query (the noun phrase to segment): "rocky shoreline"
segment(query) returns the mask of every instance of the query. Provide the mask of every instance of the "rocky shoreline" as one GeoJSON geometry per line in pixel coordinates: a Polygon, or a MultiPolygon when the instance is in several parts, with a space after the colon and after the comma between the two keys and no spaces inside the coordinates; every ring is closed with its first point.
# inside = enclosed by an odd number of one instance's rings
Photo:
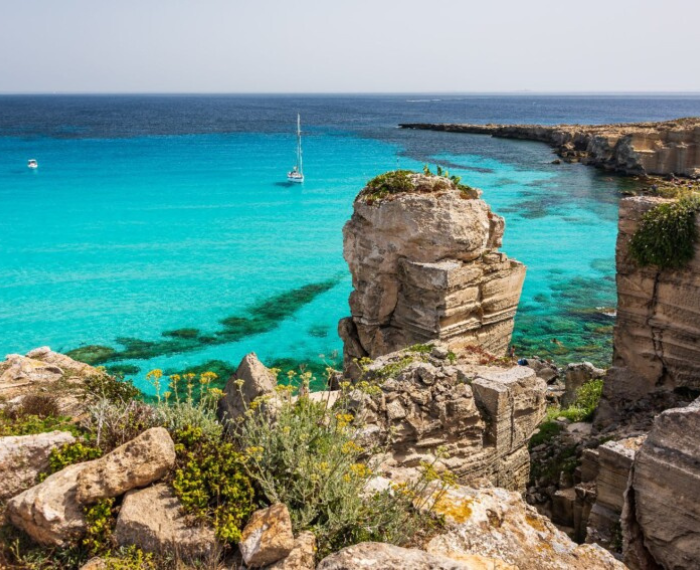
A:
{"type": "Polygon", "coordinates": [[[428,130],[470,134],[489,135],[495,137],[543,142],[551,146],[562,160],[569,162],[581,162],[612,171],[633,175],[667,175],[672,174],[694,178],[700,177],[700,118],[684,118],[671,121],[600,125],[552,125],[468,124],[443,124],[407,123],[398,125],[405,129],[428,130]]]}

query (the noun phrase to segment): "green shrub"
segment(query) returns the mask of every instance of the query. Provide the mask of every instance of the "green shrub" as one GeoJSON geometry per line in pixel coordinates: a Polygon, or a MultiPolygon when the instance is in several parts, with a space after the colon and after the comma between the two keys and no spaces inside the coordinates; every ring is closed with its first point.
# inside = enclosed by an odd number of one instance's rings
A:
{"type": "Polygon", "coordinates": [[[49,456],[49,467],[48,472],[41,475],[39,479],[43,479],[47,476],[62,470],[67,466],[95,459],[101,457],[102,453],[101,449],[77,440],[76,442],[64,444],[60,447],[52,449],[49,456]]]}
{"type": "Polygon", "coordinates": [[[554,421],[544,421],[538,428],[538,432],[530,438],[529,447],[531,449],[549,441],[561,433],[563,427],[558,423],[554,421]]]}
{"type": "Polygon", "coordinates": [[[398,194],[411,191],[415,188],[410,177],[415,172],[408,170],[396,170],[379,175],[369,181],[360,196],[368,202],[372,202],[393,194],[398,194]]]}
{"type": "Polygon", "coordinates": [[[322,557],[341,548],[364,541],[375,541],[406,544],[421,530],[428,528],[433,520],[428,507],[423,511],[414,508],[414,501],[427,503],[423,492],[429,482],[430,465],[425,467],[425,476],[413,484],[375,493],[365,492],[368,480],[373,477],[373,465],[367,462],[370,451],[357,443],[358,421],[343,403],[334,409],[301,396],[295,403],[285,395],[289,388],[279,387],[281,402],[275,411],[276,423],[270,423],[267,413],[258,413],[255,400],[236,436],[248,458],[247,465],[250,474],[259,487],[267,503],[282,502],[289,508],[295,531],[312,530],[317,538],[318,556],[322,557]]]}
{"type": "Polygon", "coordinates": [[[74,423],[71,418],[60,416],[41,417],[33,414],[26,415],[0,410],[0,437],[5,436],[15,436],[32,435],[54,431],[67,431],[76,436],[83,432],[81,428],[74,423]]]}
{"type": "Polygon", "coordinates": [[[173,434],[176,445],[177,461],[172,486],[183,506],[183,510],[201,520],[212,522],[218,538],[225,543],[236,543],[240,540],[242,527],[255,509],[253,488],[245,470],[245,458],[232,443],[206,437],[202,429],[195,427],[187,427],[177,431],[173,434]]]}
{"type": "Polygon", "coordinates": [[[116,521],[114,504],[115,500],[113,497],[100,500],[95,504],[84,507],[85,518],[87,525],[86,533],[80,543],[86,548],[90,554],[98,554],[108,551],[112,546],[112,532],[116,521]]]}
{"type": "Polygon", "coordinates": [[[679,269],[684,267],[693,259],[698,238],[698,232],[695,220],[697,212],[700,211],[700,196],[696,194],[681,197],[675,202],[658,205],[643,216],[640,224],[632,238],[629,245],[629,252],[640,266],[656,265],[661,269],[679,269]]]}

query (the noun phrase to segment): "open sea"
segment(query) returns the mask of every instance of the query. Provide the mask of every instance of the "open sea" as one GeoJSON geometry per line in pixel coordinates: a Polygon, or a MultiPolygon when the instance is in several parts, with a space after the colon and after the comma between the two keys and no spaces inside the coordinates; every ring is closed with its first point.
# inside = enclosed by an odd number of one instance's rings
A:
{"type": "Polygon", "coordinates": [[[503,250],[529,267],[513,337],[519,355],[551,356],[561,363],[584,359],[609,365],[615,300],[614,255],[619,195],[634,183],[582,165],[552,165],[552,151],[544,144],[496,139],[483,136],[396,129],[399,122],[598,123],[667,119],[700,114],[700,96],[316,96],[0,96],[0,354],[23,353],[42,344],[63,352],[72,350],[131,378],[146,391],[145,372],[157,367],[169,372],[208,369],[224,372],[252,350],[266,363],[285,369],[340,360],[341,343],[336,333],[337,320],[349,314],[350,275],[342,256],[342,226],[351,214],[353,198],[370,178],[387,170],[440,164],[484,191],[483,198],[507,221],[503,250]],[[306,183],[289,186],[285,176],[295,159],[295,113],[302,113],[306,183]],[[34,172],[25,166],[31,157],[40,163],[34,172]]]}

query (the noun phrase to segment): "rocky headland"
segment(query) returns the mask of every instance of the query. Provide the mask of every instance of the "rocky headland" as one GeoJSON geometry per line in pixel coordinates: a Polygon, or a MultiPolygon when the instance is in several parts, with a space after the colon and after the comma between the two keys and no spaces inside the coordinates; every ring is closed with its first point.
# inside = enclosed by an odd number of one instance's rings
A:
{"type": "Polygon", "coordinates": [[[414,123],[400,124],[402,128],[489,135],[494,137],[537,141],[550,145],[563,160],[570,162],[581,162],[613,171],[635,175],[664,175],[673,174],[689,177],[700,176],[700,118],[685,118],[663,122],[657,122],[599,125],[552,125],[446,124],[419,124],[414,123]]]}

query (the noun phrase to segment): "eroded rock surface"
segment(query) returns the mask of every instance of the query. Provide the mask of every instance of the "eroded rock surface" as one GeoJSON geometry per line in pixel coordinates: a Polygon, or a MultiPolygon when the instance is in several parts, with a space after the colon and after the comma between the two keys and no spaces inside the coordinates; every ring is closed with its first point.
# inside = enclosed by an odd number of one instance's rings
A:
{"type": "Polygon", "coordinates": [[[318,565],[317,570],[365,570],[369,568],[387,570],[473,570],[477,568],[503,568],[494,564],[482,566],[475,566],[468,562],[460,561],[433,554],[417,549],[403,548],[389,544],[372,542],[365,542],[341,550],[327,557],[318,565]]]}
{"type": "Polygon", "coordinates": [[[448,532],[431,539],[425,549],[430,553],[457,559],[462,556],[474,554],[500,560],[520,570],[606,570],[622,570],[626,567],[609,553],[596,545],[577,545],[547,519],[523,501],[520,494],[496,488],[472,489],[465,487],[457,487],[448,490],[436,505],[436,511],[444,516],[448,525],[448,532]]]}
{"type": "Polygon", "coordinates": [[[277,503],[265,509],[261,509],[254,512],[243,530],[239,548],[245,564],[250,567],[262,567],[279,561],[289,556],[295,546],[291,520],[287,507],[283,504],[277,503]]]}
{"type": "Polygon", "coordinates": [[[636,454],[630,485],[627,491],[623,516],[623,531],[625,556],[631,567],[643,570],[695,568],[700,560],[700,504],[697,499],[700,495],[700,446],[697,441],[700,430],[700,399],[687,407],[668,410],[658,415],[648,436],[636,454]]]}
{"type": "Polygon", "coordinates": [[[45,472],[49,466],[49,457],[52,450],[66,444],[75,442],[75,438],[68,432],[55,431],[35,435],[0,437],[0,501],[10,498],[29,488],[35,484],[40,473],[45,472]]]}
{"type": "Polygon", "coordinates": [[[365,425],[365,437],[382,446],[389,442],[388,455],[384,466],[386,470],[418,468],[423,460],[431,462],[439,449],[448,455],[440,461],[467,484],[486,479],[498,486],[523,490],[529,474],[529,458],[527,446],[530,437],[544,416],[546,403],[546,384],[528,367],[499,368],[491,366],[476,366],[407,350],[381,357],[368,367],[366,374],[380,378],[381,394],[370,397],[365,394],[352,394],[357,399],[358,417],[365,425]]]}
{"type": "Polygon", "coordinates": [[[472,193],[466,193],[446,178],[414,174],[409,177],[414,190],[374,200],[361,193],[354,203],[354,213],[344,228],[344,257],[350,268],[354,289],[350,297],[351,317],[340,322],[339,332],[344,341],[346,372],[354,358],[375,358],[417,343],[438,339],[455,349],[470,345],[479,346],[496,355],[505,354],[512,334],[513,322],[525,275],[525,266],[497,251],[503,236],[504,220],[492,212],[487,204],[472,193]]]}
{"type": "Polygon", "coordinates": [[[313,533],[307,531],[299,534],[299,536],[295,539],[293,548],[289,555],[282,559],[266,567],[266,570],[314,570],[316,567],[315,563],[316,539],[313,533]]]}
{"type": "MultiPolygon", "coordinates": [[[[618,302],[614,339],[613,365],[606,378],[601,412],[596,421],[603,424],[610,422],[615,410],[622,413],[628,423],[630,414],[646,408],[660,410],[673,407],[679,390],[700,390],[700,267],[700,256],[696,256],[684,270],[659,270],[656,266],[639,267],[629,254],[629,242],[645,213],[664,201],[657,198],[636,197],[620,200],[619,229],[616,251],[618,302]]],[[[653,412],[641,415],[639,428],[650,429],[653,412]]]]}
{"type": "Polygon", "coordinates": [[[85,463],[79,475],[76,496],[78,501],[84,504],[95,502],[99,499],[118,496],[129,490],[147,485],[162,478],[174,465],[176,456],[173,441],[166,429],[161,427],[147,429],[137,437],[98,459],[85,463]]]}
{"type": "Polygon", "coordinates": [[[145,551],[161,553],[176,552],[183,559],[206,557],[215,553],[218,547],[213,527],[207,526],[194,526],[186,522],[181,510],[180,502],[167,484],[161,483],[147,488],[128,492],[124,498],[114,532],[117,543],[122,546],[135,545],[145,551]]]}

